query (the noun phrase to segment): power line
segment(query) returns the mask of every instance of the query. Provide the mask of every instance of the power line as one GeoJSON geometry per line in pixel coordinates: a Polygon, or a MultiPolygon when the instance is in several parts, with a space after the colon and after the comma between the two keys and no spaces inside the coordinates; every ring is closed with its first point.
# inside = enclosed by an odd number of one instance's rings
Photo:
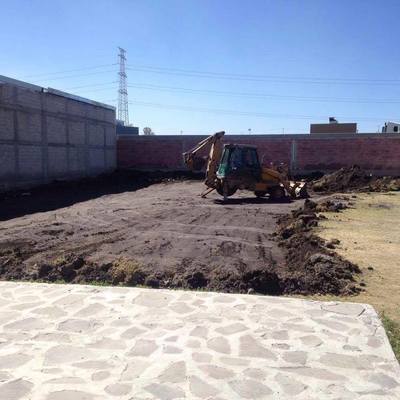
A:
{"type": "MultiPolygon", "coordinates": [[[[310,115],[284,114],[268,113],[247,111],[235,110],[220,109],[196,107],[177,105],[172,105],[157,103],[134,101],[128,103],[141,106],[150,107],[168,110],[192,111],[218,114],[223,115],[248,116],[267,118],[275,118],[298,119],[320,119],[322,120],[327,119],[327,115],[322,116],[310,115]]],[[[396,120],[396,118],[372,117],[362,117],[340,116],[336,117],[346,120],[374,121],[391,120],[396,120]]]]}
{"type": "Polygon", "coordinates": [[[355,78],[333,78],[286,76],[238,74],[204,71],[190,70],[148,66],[139,66],[131,65],[126,68],[128,69],[138,71],[161,74],[184,76],[191,77],[217,79],[247,81],[263,81],[281,83],[297,83],[320,84],[334,84],[379,85],[387,85],[400,84],[400,79],[377,79],[355,78]]]}
{"type": "Polygon", "coordinates": [[[90,87],[104,86],[118,83],[118,81],[114,81],[110,82],[98,83],[82,85],[78,86],[72,87],[70,87],[63,90],[71,90],[83,88],[90,87]]]}
{"type": "Polygon", "coordinates": [[[83,71],[84,70],[88,70],[106,67],[117,65],[117,63],[112,63],[114,64],[106,64],[93,66],[89,67],[85,67],[76,69],[66,70],[61,71],[44,73],[38,74],[34,74],[22,76],[22,78],[28,78],[32,77],[45,76],[61,74],[73,72],[83,71]]]}
{"type": "Polygon", "coordinates": [[[177,87],[163,86],[148,84],[133,83],[127,86],[143,89],[151,90],[193,94],[209,94],[225,96],[233,96],[251,98],[270,98],[284,100],[319,102],[355,103],[387,104],[399,104],[400,100],[392,99],[370,99],[340,98],[318,97],[297,96],[281,95],[252,92],[243,92],[221,91],[216,90],[200,89],[177,87]]]}
{"type": "Polygon", "coordinates": [[[115,70],[107,70],[105,71],[99,71],[88,73],[71,75],[67,76],[56,77],[52,78],[48,78],[44,79],[44,78],[40,81],[34,81],[31,83],[37,84],[43,81],[43,79],[47,81],[52,81],[57,80],[68,79],[78,77],[94,75],[99,74],[107,73],[111,72],[115,73],[115,70]]]}

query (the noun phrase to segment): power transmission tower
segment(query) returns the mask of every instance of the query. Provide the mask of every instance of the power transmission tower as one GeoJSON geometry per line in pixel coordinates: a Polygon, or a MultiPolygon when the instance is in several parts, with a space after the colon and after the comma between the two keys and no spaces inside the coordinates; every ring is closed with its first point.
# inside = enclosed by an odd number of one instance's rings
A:
{"type": "Polygon", "coordinates": [[[119,77],[118,103],[118,119],[122,121],[126,127],[129,125],[128,103],[127,80],[127,76],[125,68],[126,56],[126,50],[119,47],[119,64],[120,68],[118,73],[119,77]]]}

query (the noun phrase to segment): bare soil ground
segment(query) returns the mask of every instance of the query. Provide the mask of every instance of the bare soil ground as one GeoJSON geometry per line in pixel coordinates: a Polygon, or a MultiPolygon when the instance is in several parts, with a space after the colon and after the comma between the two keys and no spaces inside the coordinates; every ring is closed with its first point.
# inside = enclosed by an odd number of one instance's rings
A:
{"type": "Polygon", "coordinates": [[[358,267],[336,253],[334,248],[313,233],[321,218],[318,214],[322,211],[337,212],[346,206],[333,195],[319,195],[319,204],[309,200],[275,203],[267,199],[258,199],[250,192],[240,192],[225,203],[215,192],[206,199],[198,197],[203,188],[202,182],[187,179],[193,177],[173,174],[122,172],[74,183],[60,183],[39,188],[27,193],[6,193],[0,202],[0,256],[0,278],[71,282],[75,283],[92,282],[159,287],[202,289],[232,292],[255,292],[269,294],[325,294],[344,295],[358,293],[360,289],[355,278],[360,272],[358,267]]]}
{"type": "MultiPolygon", "coordinates": [[[[137,284],[159,287],[182,287],[245,292],[250,289],[266,293],[279,293],[281,289],[274,268],[284,262],[284,254],[272,235],[276,228],[276,218],[300,206],[300,202],[284,203],[273,203],[267,200],[258,200],[250,193],[243,192],[224,205],[217,194],[211,194],[206,200],[197,196],[203,188],[202,182],[190,181],[179,182],[155,184],[139,190],[105,195],[63,207],[12,218],[19,213],[17,202],[38,202],[34,195],[14,198],[8,219],[0,223],[0,276],[4,279],[22,279],[63,280],[73,282],[105,281],[114,283],[137,284]]],[[[70,191],[69,198],[73,198],[75,193],[70,191]]]]}

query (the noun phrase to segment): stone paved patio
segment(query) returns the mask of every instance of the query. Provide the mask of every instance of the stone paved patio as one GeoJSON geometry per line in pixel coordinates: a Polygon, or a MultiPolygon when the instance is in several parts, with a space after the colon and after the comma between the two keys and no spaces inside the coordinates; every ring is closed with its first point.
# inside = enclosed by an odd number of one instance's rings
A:
{"type": "Polygon", "coordinates": [[[368,304],[326,303],[284,298],[128,288],[37,284],[0,282],[0,398],[5,400],[26,399],[38,400],[147,399],[212,399],[216,400],[249,399],[400,399],[400,370],[375,311],[368,304]]]}

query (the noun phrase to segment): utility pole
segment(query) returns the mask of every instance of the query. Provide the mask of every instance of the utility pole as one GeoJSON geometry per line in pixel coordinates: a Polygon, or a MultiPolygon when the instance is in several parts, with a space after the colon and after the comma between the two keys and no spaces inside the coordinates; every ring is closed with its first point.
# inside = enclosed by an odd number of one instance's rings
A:
{"type": "Polygon", "coordinates": [[[118,119],[122,121],[125,126],[129,125],[128,103],[127,80],[127,76],[125,67],[126,57],[126,51],[120,47],[118,47],[119,51],[118,57],[119,59],[119,67],[120,65],[118,76],[119,74],[119,79],[118,102],[118,119]]]}

